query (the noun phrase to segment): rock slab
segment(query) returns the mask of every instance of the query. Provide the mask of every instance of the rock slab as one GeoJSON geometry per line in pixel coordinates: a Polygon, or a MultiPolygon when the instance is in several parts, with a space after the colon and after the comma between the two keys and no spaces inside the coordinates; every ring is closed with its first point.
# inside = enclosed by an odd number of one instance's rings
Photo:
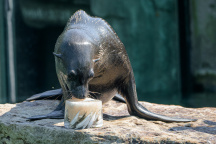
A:
{"type": "Polygon", "coordinates": [[[188,144],[193,143],[216,144],[216,108],[198,108],[194,109],[190,108],[185,108],[180,106],[155,104],[144,102],[140,103],[153,112],[174,117],[199,119],[195,122],[183,123],[167,123],[159,121],[149,121],[129,115],[125,104],[113,101],[103,105],[103,111],[104,123],[103,127],[79,130],[67,129],[64,126],[63,119],[47,119],[35,121],[27,121],[27,117],[41,114],[45,114],[52,111],[58,103],[58,101],[48,100],[39,100],[41,101],[26,102],[15,104],[0,104],[0,143],[7,144],[36,144],[41,143],[48,144],[60,143],[64,144],[79,143],[148,143],[152,144],[165,143],[163,144],[171,143],[188,144]]]}

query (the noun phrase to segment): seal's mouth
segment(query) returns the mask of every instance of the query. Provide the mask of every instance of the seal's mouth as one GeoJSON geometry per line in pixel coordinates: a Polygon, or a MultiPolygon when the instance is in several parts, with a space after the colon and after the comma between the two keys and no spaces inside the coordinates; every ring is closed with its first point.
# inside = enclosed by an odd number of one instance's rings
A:
{"type": "Polygon", "coordinates": [[[83,99],[86,97],[84,96],[85,97],[80,96],[80,92],[81,93],[83,92],[79,91],[79,88],[75,88],[74,90],[70,90],[69,85],[66,83],[64,83],[65,87],[64,85],[66,91],[67,99],[75,98],[79,99],[83,99]]]}
{"type": "Polygon", "coordinates": [[[83,89],[79,87],[74,87],[74,89],[71,89],[71,88],[70,84],[68,84],[66,79],[68,78],[62,73],[60,73],[60,76],[61,82],[60,82],[62,86],[63,92],[65,96],[65,99],[70,99],[74,97],[75,98],[79,99],[83,99],[87,97],[84,93],[83,95],[83,89]]]}

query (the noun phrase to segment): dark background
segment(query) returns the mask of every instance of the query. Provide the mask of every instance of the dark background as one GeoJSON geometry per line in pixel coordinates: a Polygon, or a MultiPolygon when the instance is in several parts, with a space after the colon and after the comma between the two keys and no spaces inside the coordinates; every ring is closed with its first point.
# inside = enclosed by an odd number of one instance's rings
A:
{"type": "Polygon", "coordinates": [[[13,102],[20,102],[34,94],[48,90],[60,88],[56,75],[54,62],[54,58],[52,54],[56,40],[64,28],[67,21],[74,12],[80,9],[84,10],[90,15],[104,18],[114,29],[124,44],[128,53],[134,72],[136,81],[139,100],[157,103],[170,104],[176,104],[191,107],[216,106],[216,58],[215,60],[216,52],[216,0],[161,0],[91,0],[10,0],[0,0],[0,103],[13,102]],[[10,20],[10,13],[12,14],[10,20]]]}

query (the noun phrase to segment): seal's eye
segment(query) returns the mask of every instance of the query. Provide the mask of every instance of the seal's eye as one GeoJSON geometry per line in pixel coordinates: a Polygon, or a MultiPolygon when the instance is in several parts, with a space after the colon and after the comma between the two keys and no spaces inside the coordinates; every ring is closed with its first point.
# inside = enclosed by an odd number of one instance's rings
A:
{"type": "Polygon", "coordinates": [[[73,70],[71,70],[68,74],[68,80],[75,80],[77,75],[75,71],[73,70]]]}
{"type": "Polygon", "coordinates": [[[88,76],[89,78],[93,78],[94,77],[94,73],[93,69],[91,69],[88,76]]]}
{"type": "Polygon", "coordinates": [[[100,58],[96,59],[93,60],[94,63],[100,60],[100,58]]]}

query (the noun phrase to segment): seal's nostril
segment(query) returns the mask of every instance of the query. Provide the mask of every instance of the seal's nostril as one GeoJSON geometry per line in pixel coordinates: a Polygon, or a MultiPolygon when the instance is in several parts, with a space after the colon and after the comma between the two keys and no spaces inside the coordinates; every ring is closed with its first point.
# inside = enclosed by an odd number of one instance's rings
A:
{"type": "Polygon", "coordinates": [[[82,86],[85,82],[85,79],[84,78],[80,78],[79,81],[82,86]]]}

